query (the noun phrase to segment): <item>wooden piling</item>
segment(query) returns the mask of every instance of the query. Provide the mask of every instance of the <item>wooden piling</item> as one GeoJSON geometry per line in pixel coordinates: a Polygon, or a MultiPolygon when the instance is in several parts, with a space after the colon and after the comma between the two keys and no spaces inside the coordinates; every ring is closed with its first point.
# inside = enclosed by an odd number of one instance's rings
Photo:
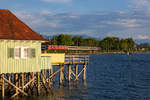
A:
{"type": "Polygon", "coordinates": [[[11,80],[11,76],[8,72],[7,77],[9,81],[11,80]]]}
{"type": "Polygon", "coordinates": [[[78,64],[76,64],[75,67],[75,80],[78,81],[78,64]]]}
{"type": "Polygon", "coordinates": [[[40,74],[41,73],[37,72],[37,94],[40,95],[40,74]]]}
{"type": "MultiPolygon", "coordinates": [[[[31,78],[31,73],[32,72],[28,73],[28,82],[31,81],[32,77],[31,78]]],[[[33,92],[31,90],[31,85],[29,85],[29,90],[28,88],[29,93],[33,92]]]]}
{"type": "Polygon", "coordinates": [[[71,79],[71,64],[69,64],[68,69],[68,83],[70,83],[71,79]]]}
{"type": "MultiPolygon", "coordinates": [[[[32,79],[36,78],[35,77],[34,75],[36,74],[33,72],[32,73],[32,79]]],[[[34,83],[35,81],[34,79],[31,85],[32,85],[32,89],[34,87],[34,83]]]]}
{"type": "Polygon", "coordinates": [[[62,85],[63,84],[64,76],[63,69],[64,65],[60,65],[60,69],[59,80],[59,84],[62,85]]]}
{"type": "MultiPolygon", "coordinates": [[[[21,73],[21,83],[22,91],[24,91],[24,73],[21,73]]],[[[24,97],[24,94],[23,95],[24,97]]]]}
{"type": "MultiPolygon", "coordinates": [[[[18,87],[19,83],[18,85],[18,74],[17,73],[13,74],[16,76],[14,76],[15,80],[14,78],[15,82],[16,87],[18,87]]],[[[18,93],[18,90],[16,88],[16,93],[18,93]]]]}
{"type": "MultiPolygon", "coordinates": [[[[53,70],[51,68],[50,70],[50,76],[49,77],[53,74],[53,70]]],[[[54,77],[50,78],[51,84],[53,84],[53,78],[54,77]]]]}
{"type": "Polygon", "coordinates": [[[86,81],[86,64],[84,64],[83,67],[84,71],[83,69],[83,81],[86,81]]]}
{"type": "Polygon", "coordinates": [[[49,69],[48,72],[48,86],[50,87],[52,83],[52,78],[50,78],[50,77],[52,73],[51,74],[51,69],[49,69]]]}
{"type": "Polygon", "coordinates": [[[45,78],[44,80],[45,74],[45,70],[43,69],[41,73],[42,75],[42,80],[45,85],[45,78]]]}

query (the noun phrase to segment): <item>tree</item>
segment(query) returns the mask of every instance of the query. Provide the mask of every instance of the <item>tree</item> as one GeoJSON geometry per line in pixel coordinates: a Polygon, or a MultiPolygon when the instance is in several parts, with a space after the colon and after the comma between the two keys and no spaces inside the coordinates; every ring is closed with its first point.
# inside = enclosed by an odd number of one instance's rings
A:
{"type": "Polygon", "coordinates": [[[100,46],[102,49],[103,50],[109,51],[112,50],[120,50],[120,39],[117,37],[107,37],[105,38],[101,41],[100,46]]]}
{"type": "Polygon", "coordinates": [[[72,39],[74,44],[72,45],[77,46],[83,46],[87,43],[85,43],[85,39],[84,39],[80,36],[74,36],[73,39],[72,39]]]}
{"type": "Polygon", "coordinates": [[[86,46],[98,46],[98,42],[99,43],[96,39],[92,38],[87,38],[86,41],[86,46]]]}
{"type": "Polygon", "coordinates": [[[126,51],[130,51],[134,49],[135,43],[132,38],[125,38],[127,39],[122,39],[121,42],[121,49],[126,51]]]}
{"type": "Polygon", "coordinates": [[[69,46],[73,44],[72,40],[72,36],[70,35],[65,34],[61,34],[57,37],[58,45],[65,45],[69,46]]]}

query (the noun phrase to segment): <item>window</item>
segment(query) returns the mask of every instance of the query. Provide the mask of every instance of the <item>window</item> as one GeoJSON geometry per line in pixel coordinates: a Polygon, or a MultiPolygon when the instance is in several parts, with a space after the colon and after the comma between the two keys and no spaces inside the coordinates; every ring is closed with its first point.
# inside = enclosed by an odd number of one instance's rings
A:
{"type": "Polygon", "coordinates": [[[30,48],[24,48],[24,56],[25,58],[29,57],[29,51],[28,53],[29,49],[30,48]]]}
{"type": "Polygon", "coordinates": [[[36,57],[36,55],[35,48],[23,47],[16,47],[14,48],[9,48],[8,53],[8,57],[11,58],[19,59],[32,58],[36,57]]]}
{"type": "Polygon", "coordinates": [[[29,53],[30,49],[27,47],[21,47],[21,53],[22,51],[21,56],[21,58],[26,58],[30,57],[29,54],[30,56],[30,51],[29,53]]]}
{"type": "Polygon", "coordinates": [[[19,47],[15,47],[14,50],[14,56],[17,60],[18,59],[21,57],[21,48],[19,47]]]}

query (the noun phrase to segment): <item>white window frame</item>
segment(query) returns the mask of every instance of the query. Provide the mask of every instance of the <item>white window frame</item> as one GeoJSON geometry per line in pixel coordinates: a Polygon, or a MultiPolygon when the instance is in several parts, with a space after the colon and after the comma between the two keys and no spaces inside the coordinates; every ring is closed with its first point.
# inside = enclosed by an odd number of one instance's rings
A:
{"type": "Polygon", "coordinates": [[[28,53],[29,53],[28,48],[29,50],[29,47],[21,47],[21,57],[22,59],[26,59],[29,58],[29,54],[28,53]],[[28,56],[25,56],[24,49],[27,49],[27,55],[28,56]]]}
{"type": "Polygon", "coordinates": [[[14,58],[17,59],[25,59],[29,58],[30,54],[31,53],[27,50],[27,56],[25,57],[24,53],[24,49],[27,49],[30,47],[25,47],[17,46],[19,47],[14,47],[14,58]],[[20,53],[20,56],[18,58],[15,54],[16,52],[16,48],[20,48],[20,52],[19,50],[20,53]],[[28,53],[29,53],[29,54],[28,55],[28,53]]]}

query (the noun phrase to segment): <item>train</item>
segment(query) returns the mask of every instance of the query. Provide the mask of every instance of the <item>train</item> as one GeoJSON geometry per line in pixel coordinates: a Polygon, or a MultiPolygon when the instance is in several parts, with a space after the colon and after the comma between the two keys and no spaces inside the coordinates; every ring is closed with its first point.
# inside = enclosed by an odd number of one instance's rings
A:
{"type": "Polygon", "coordinates": [[[42,45],[42,50],[50,49],[53,50],[101,50],[101,48],[100,47],[96,47],[84,46],[72,46],[58,45],[42,45]]]}

